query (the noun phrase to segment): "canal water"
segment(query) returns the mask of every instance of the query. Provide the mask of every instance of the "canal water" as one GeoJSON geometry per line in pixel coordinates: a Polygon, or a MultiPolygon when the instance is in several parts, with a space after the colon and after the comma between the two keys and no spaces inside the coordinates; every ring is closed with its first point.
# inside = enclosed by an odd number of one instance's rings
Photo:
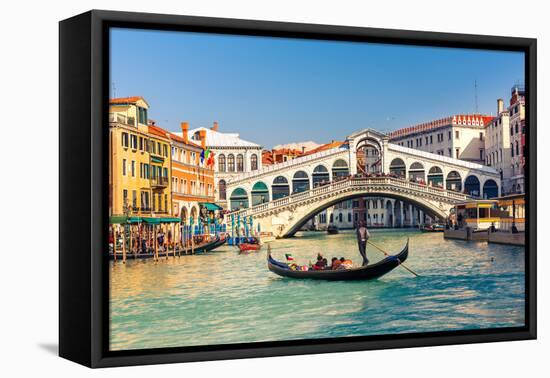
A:
{"type": "MultiPolygon", "coordinates": [[[[389,230],[371,231],[371,240],[392,253],[399,251],[410,237],[410,252],[406,264],[421,276],[415,277],[400,267],[378,280],[358,282],[330,282],[282,278],[267,270],[265,249],[255,254],[239,255],[235,247],[225,246],[207,254],[163,259],[157,263],[151,260],[130,260],[125,264],[111,262],[111,349],[115,350],[284,340],[402,333],[518,326],[524,325],[524,247],[446,240],[441,233],[421,233],[417,231],[389,230]]],[[[295,238],[273,241],[273,256],[284,261],[284,253],[291,253],[299,264],[314,260],[319,251],[330,260],[334,256],[351,258],[355,264],[360,264],[354,233],[350,231],[334,235],[318,232],[298,233],[295,238]]],[[[382,259],[382,254],[369,246],[367,252],[372,262],[382,259]]]]}

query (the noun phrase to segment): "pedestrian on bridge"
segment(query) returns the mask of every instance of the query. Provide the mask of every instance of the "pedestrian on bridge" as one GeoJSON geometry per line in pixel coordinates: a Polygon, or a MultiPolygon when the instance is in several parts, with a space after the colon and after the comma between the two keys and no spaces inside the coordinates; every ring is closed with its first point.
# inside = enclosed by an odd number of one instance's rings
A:
{"type": "Polygon", "coordinates": [[[368,265],[369,261],[366,254],[366,245],[368,240],[370,236],[369,232],[366,226],[364,221],[360,221],[358,225],[357,232],[357,236],[359,251],[363,259],[362,267],[368,265]]]}

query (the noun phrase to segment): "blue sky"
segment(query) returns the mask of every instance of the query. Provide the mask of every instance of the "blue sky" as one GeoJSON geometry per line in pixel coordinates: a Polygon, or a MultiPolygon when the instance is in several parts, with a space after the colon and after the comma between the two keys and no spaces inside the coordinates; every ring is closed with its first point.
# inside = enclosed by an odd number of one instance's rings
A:
{"type": "Polygon", "coordinates": [[[474,82],[477,81],[478,107],[480,113],[494,114],[499,96],[508,102],[512,85],[524,81],[524,53],[324,41],[139,30],[113,29],[111,33],[111,87],[111,96],[121,97],[141,95],[150,104],[150,115],[160,126],[170,130],[179,130],[180,121],[188,121],[191,127],[210,126],[215,120],[220,123],[220,131],[239,132],[242,138],[258,143],[268,148],[281,143],[311,140],[320,143],[343,139],[352,132],[369,127],[385,132],[457,113],[471,113],[475,111],[475,97],[474,82]]]}

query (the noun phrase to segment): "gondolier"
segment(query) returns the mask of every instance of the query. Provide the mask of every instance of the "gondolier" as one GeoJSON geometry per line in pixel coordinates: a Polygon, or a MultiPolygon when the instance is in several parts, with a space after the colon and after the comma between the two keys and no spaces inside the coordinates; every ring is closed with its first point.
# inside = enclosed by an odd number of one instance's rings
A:
{"type": "Polygon", "coordinates": [[[364,221],[360,221],[362,222],[359,222],[359,226],[357,229],[357,236],[359,251],[363,259],[362,267],[368,265],[369,261],[366,254],[366,245],[370,235],[367,228],[366,227],[364,221]]]}

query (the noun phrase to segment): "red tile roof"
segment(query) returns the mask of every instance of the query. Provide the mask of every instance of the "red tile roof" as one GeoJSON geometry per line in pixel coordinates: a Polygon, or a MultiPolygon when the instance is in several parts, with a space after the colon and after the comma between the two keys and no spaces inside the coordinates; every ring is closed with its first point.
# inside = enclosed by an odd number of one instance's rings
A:
{"type": "Polygon", "coordinates": [[[138,101],[141,100],[147,103],[143,97],[139,96],[133,96],[131,97],[127,97],[110,99],[109,103],[112,104],[134,104],[138,101]]]}
{"type": "Polygon", "coordinates": [[[325,144],[322,145],[316,148],[305,153],[304,155],[308,155],[323,151],[330,149],[335,148],[342,146],[345,142],[341,141],[332,141],[332,142],[325,144]]]}

